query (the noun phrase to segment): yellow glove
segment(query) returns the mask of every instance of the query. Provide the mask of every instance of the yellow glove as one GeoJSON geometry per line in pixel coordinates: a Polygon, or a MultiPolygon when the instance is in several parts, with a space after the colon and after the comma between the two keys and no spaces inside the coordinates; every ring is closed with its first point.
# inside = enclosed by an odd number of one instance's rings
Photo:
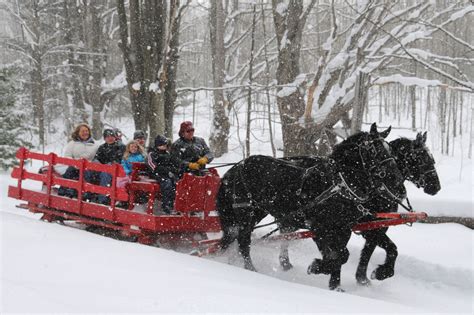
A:
{"type": "Polygon", "coordinates": [[[198,170],[200,169],[200,165],[198,163],[194,163],[192,162],[188,164],[188,168],[192,170],[198,170]]]}
{"type": "Polygon", "coordinates": [[[197,163],[201,166],[205,166],[208,162],[208,158],[204,156],[205,157],[200,157],[202,158],[198,159],[197,163]]]}

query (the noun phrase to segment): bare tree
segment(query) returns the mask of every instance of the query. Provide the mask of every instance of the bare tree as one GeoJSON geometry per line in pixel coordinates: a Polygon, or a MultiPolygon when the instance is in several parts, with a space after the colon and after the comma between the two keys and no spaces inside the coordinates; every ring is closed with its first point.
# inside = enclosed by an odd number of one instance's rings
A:
{"type": "Polygon", "coordinates": [[[130,1],[128,7],[130,24],[128,28],[127,7],[124,0],[117,0],[120,30],[120,40],[119,44],[123,55],[134,120],[136,129],[146,130],[149,126],[151,138],[158,133],[166,134],[169,138],[172,134],[172,121],[176,96],[176,80],[179,38],[179,28],[182,15],[189,1],[180,7],[180,0],[172,0],[167,7],[168,1],[152,0],[144,0],[130,1]]]}
{"type": "Polygon", "coordinates": [[[302,91],[306,78],[300,75],[299,61],[303,30],[309,13],[313,7],[316,1],[312,1],[305,9],[302,1],[291,0],[289,1],[273,0],[272,5],[274,25],[277,39],[278,49],[278,65],[276,73],[276,77],[278,85],[289,85],[288,87],[280,88],[277,97],[277,102],[281,118],[284,149],[284,155],[287,156],[297,155],[303,152],[301,145],[305,143],[305,136],[302,132],[303,130],[299,120],[303,115],[305,110],[304,95],[302,91]]]}
{"type": "Polygon", "coordinates": [[[50,1],[32,0],[18,5],[17,10],[12,6],[4,6],[22,27],[22,36],[10,39],[4,43],[8,49],[15,51],[29,66],[26,74],[28,78],[26,86],[30,89],[30,95],[35,121],[38,128],[39,142],[40,147],[44,150],[46,133],[45,126],[45,99],[48,91],[46,88],[51,77],[47,65],[48,60],[54,53],[58,45],[59,34],[50,23],[51,13],[58,9],[58,2],[50,1]]]}
{"type": "MultiPolygon", "coordinates": [[[[446,31],[446,26],[463,17],[474,10],[472,6],[465,7],[461,4],[454,4],[441,11],[435,11],[431,2],[418,2],[408,7],[399,7],[397,3],[375,0],[351,7],[355,15],[352,23],[339,32],[335,4],[332,2],[332,32],[323,46],[324,52],[319,60],[317,69],[310,88],[304,117],[306,122],[312,122],[305,127],[310,130],[309,134],[313,135],[313,143],[320,135],[322,130],[334,126],[344,114],[351,110],[354,103],[356,78],[361,72],[370,74],[375,78],[375,82],[380,81],[383,69],[388,69],[391,63],[395,63],[400,60],[410,60],[425,67],[430,71],[468,89],[473,90],[474,85],[455,63],[446,63],[457,71],[455,75],[442,70],[440,59],[449,60],[450,58],[436,56],[426,51],[421,51],[413,46],[424,39],[441,30],[446,31]],[[312,110],[315,104],[317,109],[312,110]]],[[[455,36],[452,40],[461,45],[470,45],[455,36]]]]}

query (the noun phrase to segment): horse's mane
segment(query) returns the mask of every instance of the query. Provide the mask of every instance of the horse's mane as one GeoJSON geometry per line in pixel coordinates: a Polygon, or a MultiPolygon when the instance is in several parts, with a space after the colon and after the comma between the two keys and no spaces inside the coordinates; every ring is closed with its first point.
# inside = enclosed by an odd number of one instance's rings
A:
{"type": "Polygon", "coordinates": [[[410,139],[405,137],[401,137],[394,140],[389,143],[393,151],[394,148],[395,150],[396,151],[400,151],[399,150],[402,146],[406,146],[406,149],[417,149],[415,150],[421,149],[425,149],[426,147],[424,143],[423,142],[419,142],[418,143],[416,139],[410,139]]]}
{"type": "Polygon", "coordinates": [[[360,143],[361,139],[367,139],[369,133],[365,132],[360,132],[350,136],[340,143],[335,145],[333,149],[333,151],[330,157],[335,157],[341,155],[345,149],[346,151],[348,146],[352,146],[357,145],[360,143]]]}

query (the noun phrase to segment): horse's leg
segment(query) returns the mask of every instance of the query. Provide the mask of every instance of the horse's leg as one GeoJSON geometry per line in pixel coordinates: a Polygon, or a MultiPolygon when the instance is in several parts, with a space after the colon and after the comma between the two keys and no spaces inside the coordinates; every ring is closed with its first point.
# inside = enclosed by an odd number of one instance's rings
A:
{"type": "Polygon", "coordinates": [[[379,266],[373,271],[371,275],[371,279],[383,280],[393,276],[394,274],[394,268],[396,260],[398,253],[397,247],[385,233],[379,239],[378,245],[386,251],[386,259],[384,264],[379,266]]]}
{"type": "MultiPolygon", "coordinates": [[[[216,205],[219,213],[219,217],[223,233],[223,237],[221,238],[219,246],[221,251],[224,252],[236,239],[238,235],[239,231],[239,225],[238,218],[232,206],[233,202],[232,193],[231,188],[229,183],[222,185],[218,193],[216,200],[216,205]]],[[[230,182],[230,178],[228,181],[230,182]]]]}
{"type": "Polygon", "coordinates": [[[239,246],[239,252],[241,255],[244,261],[244,268],[248,270],[255,271],[257,271],[256,270],[251,259],[250,253],[251,235],[252,230],[253,229],[248,226],[247,227],[241,228],[237,237],[239,246]]]}
{"type": "Polygon", "coordinates": [[[349,252],[347,248],[347,242],[348,244],[352,232],[350,228],[346,230],[341,230],[340,233],[336,239],[336,245],[331,254],[332,256],[336,252],[336,257],[333,264],[333,270],[330,275],[329,286],[330,290],[334,290],[344,292],[344,291],[341,287],[341,273],[342,265],[348,261],[349,256],[349,252]]]}
{"type": "Polygon", "coordinates": [[[358,284],[365,285],[370,285],[370,281],[367,277],[367,272],[368,264],[373,253],[379,241],[380,236],[386,232],[381,229],[377,230],[370,230],[362,232],[362,235],[365,239],[365,243],[360,256],[358,267],[356,273],[356,279],[358,284]]]}
{"type": "Polygon", "coordinates": [[[236,239],[238,235],[238,227],[230,226],[232,227],[223,227],[223,236],[221,240],[220,241],[220,247],[221,251],[225,251],[233,242],[236,239]]]}
{"type": "MultiPolygon", "coordinates": [[[[293,268],[293,266],[290,261],[288,252],[289,242],[288,240],[283,240],[280,245],[280,249],[279,260],[281,266],[284,271],[287,271],[293,268]]],[[[282,233],[286,233],[293,232],[296,230],[293,228],[281,226],[280,227],[280,232],[282,233]]]]}
{"type": "Polygon", "coordinates": [[[340,229],[336,231],[332,231],[329,233],[325,233],[323,229],[317,231],[314,240],[321,252],[323,259],[315,259],[312,264],[308,268],[308,273],[317,273],[330,274],[329,287],[330,290],[344,291],[340,288],[341,274],[341,266],[347,262],[349,256],[349,252],[346,247],[351,235],[351,229],[340,229]]]}
{"type": "Polygon", "coordinates": [[[239,251],[244,261],[244,268],[253,271],[257,271],[253,264],[250,254],[251,234],[253,230],[257,223],[261,221],[268,213],[256,208],[249,208],[241,217],[243,223],[239,230],[237,238],[239,246],[239,251]]]}

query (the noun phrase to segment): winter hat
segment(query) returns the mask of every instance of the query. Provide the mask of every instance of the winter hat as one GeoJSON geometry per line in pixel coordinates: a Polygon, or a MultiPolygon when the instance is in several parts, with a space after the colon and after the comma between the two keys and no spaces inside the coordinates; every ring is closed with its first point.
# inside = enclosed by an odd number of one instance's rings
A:
{"type": "Polygon", "coordinates": [[[179,136],[182,137],[185,131],[190,130],[190,129],[194,130],[193,123],[190,121],[185,121],[181,123],[179,132],[179,136]]]}
{"type": "Polygon", "coordinates": [[[154,141],[155,147],[160,147],[158,146],[166,145],[168,143],[168,139],[165,137],[161,135],[157,135],[154,141]]]}
{"type": "Polygon", "coordinates": [[[107,136],[111,136],[116,137],[116,132],[112,129],[105,129],[103,132],[103,136],[104,140],[107,136]]]}
{"type": "Polygon", "coordinates": [[[140,130],[136,130],[133,135],[133,139],[135,140],[140,139],[146,139],[146,135],[144,131],[140,130]]]}

